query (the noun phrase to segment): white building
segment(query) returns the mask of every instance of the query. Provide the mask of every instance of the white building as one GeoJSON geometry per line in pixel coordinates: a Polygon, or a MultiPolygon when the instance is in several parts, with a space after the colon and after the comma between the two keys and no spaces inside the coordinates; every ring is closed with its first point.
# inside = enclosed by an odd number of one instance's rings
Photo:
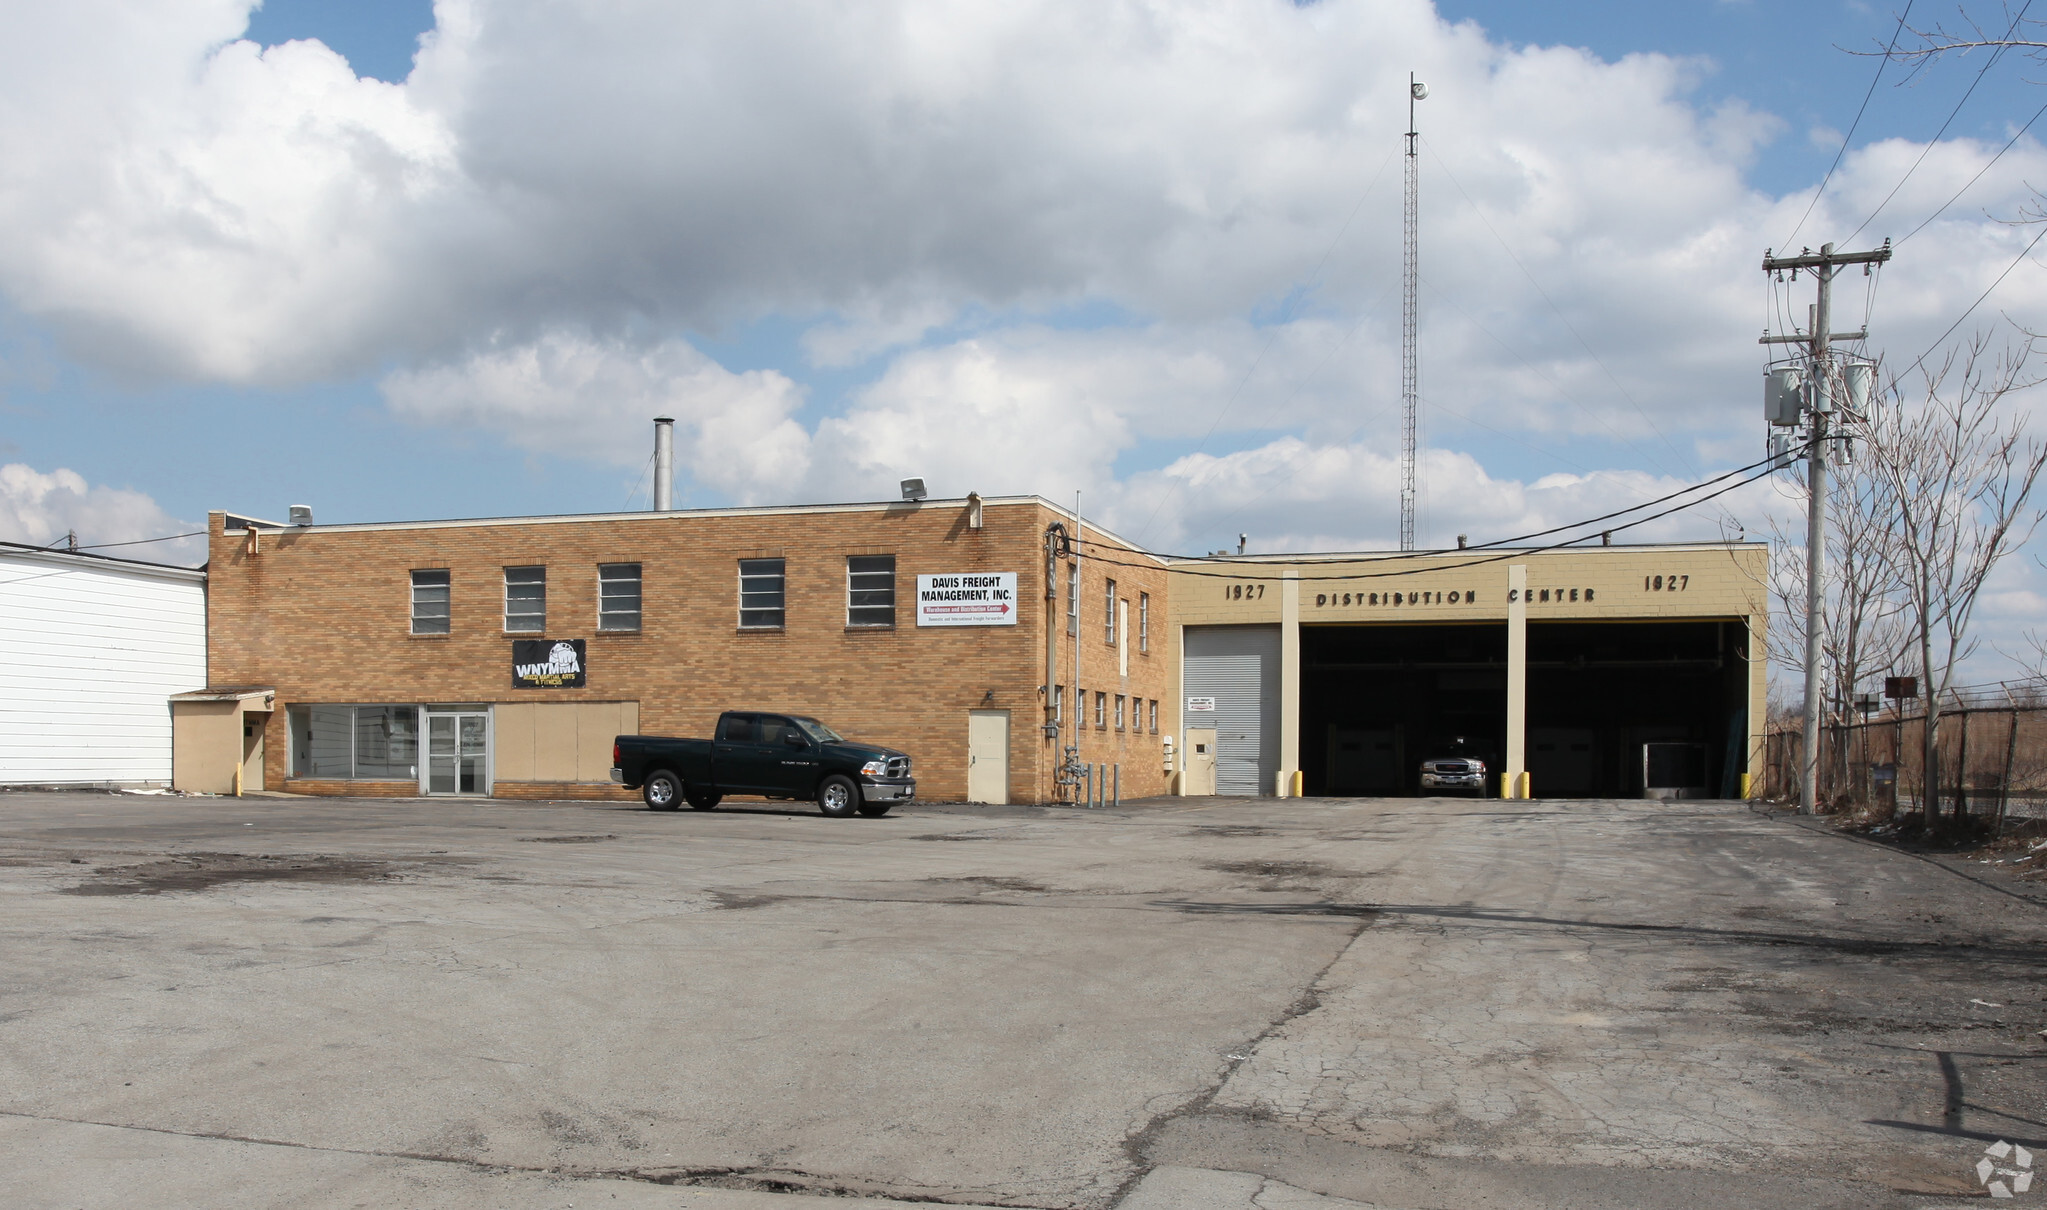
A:
{"type": "Polygon", "coordinates": [[[170,695],[206,684],[206,572],[199,570],[0,542],[0,633],[5,635],[6,686],[0,694],[0,785],[140,787],[170,785],[172,774],[170,695]]]}

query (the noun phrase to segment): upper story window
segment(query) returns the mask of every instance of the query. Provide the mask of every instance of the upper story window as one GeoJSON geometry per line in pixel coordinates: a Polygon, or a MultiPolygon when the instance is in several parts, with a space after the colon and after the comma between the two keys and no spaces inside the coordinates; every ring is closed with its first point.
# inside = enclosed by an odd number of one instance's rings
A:
{"type": "Polygon", "coordinates": [[[450,634],[450,598],[451,574],[448,569],[421,569],[411,571],[411,634],[450,634]]]}
{"type": "Polygon", "coordinates": [[[1107,579],[1105,583],[1105,605],[1104,609],[1105,629],[1105,639],[1108,644],[1113,645],[1117,642],[1116,628],[1117,622],[1116,597],[1117,583],[1114,579],[1107,579]]]}
{"type": "Polygon", "coordinates": [[[785,559],[743,559],[739,561],[739,627],[743,629],[782,629],[785,624],[785,559]]]}
{"type": "Polygon", "coordinates": [[[852,627],[891,627],[895,625],[895,583],[896,557],[892,555],[867,555],[847,557],[847,626],[852,627]]]}
{"type": "Polygon", "coordinates": [[[1126,695],[1119,694],[1115,695],[1115,707],[1114,711],[1115,729],[1120,731],[1125,729],[1124,722],[1126,695]]]}
{"type": "Polygon", "coordinates": [[[1139,597],[1139,653],[1148,653],[1149,625],[1149,593],[1140,592],[1139,597]]]}
{"type": "Polygon", "coordinates": [[[640,631],[642,623],[642,569],[639,563],[599,564],[599,629],[603,631],[626,632],[640,631]]]}
{"type": "Polygon", "coordinates": [[[544,631],[546,627],[546,570],[544,566],[504,568],[505,596],[504,629],[508,632],[530,633],[544,631]]]}
{"type": "Polygon", "coordinates": [[[1067,629],[1069,635],[1077,638],[1079,631],[1080,605],[1080,568],[1077,561],[1069,565],[1068,588],[1068,606],[1067,629]]]}

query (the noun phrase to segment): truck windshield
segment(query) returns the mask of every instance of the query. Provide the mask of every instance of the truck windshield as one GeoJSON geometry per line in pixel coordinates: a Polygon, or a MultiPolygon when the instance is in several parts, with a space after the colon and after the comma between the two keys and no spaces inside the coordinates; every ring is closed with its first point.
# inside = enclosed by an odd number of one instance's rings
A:
{"type": "Polygon", "coordinates": [[[815,741],[820,743],[842,741],[842,737],[827,726],[814,719],[805,717],[793,717],[792,721],[815,741]]]}

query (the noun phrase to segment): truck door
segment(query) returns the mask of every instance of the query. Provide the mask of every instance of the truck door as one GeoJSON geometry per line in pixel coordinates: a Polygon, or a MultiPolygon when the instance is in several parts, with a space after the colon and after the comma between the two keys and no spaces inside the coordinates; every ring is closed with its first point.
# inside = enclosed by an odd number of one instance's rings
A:
{"type": "Polygon", "coordinates": [[[765,770],[757,715],[728,712],[721,717],[714,745],[713,775],[719,791],[729,793],[768,793],[770,788],[764,783],[765,770]]]}
{"type": "Polygon", "coordinates": [[[760,716],[761,755],[764,775],[777,791],[805,797],[809,796],[819,776],[821,756],[819,749],[801,729],[787,719],[775,716],[760,716]]]}

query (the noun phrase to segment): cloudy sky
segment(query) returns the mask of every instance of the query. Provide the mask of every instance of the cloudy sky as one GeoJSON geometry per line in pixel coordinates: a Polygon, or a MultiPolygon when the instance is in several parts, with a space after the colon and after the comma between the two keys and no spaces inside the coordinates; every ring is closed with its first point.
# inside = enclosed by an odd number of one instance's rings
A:
{"type": "MultiPolygon", "coordinates": [[[[324,521],[598,511],[645,505],[652,415],[680,418],[678,501],[687,505],[889,498],[909,474],[943,495],[1082,491],[1090,513],[1157,550],[1382,547],[1397,532],[1401,151],[1410,71],[1432,89],[1421,106],[1423,545],[1498,537],[1603,511],[1759,457],[1759,332],[1804,314],[1805,287],[1769,288],[1758,265],[1766,248],[1903,241],[1881,277],[1842,279],[1837,328],[1871,322],[1871,351],[1909,363],[2010,269],[1962,331],[2043,320],[2047,271],[2021,255],[2035,230],[2007,224],[2047,178],[2047,150],[2024,128],[2047,102],[2040,64],[1975,56],[1871,80],[1900,9],[1872,4],[1265,0],[821,0],[805,3],[499,0],[9,0],[0,82],[0,538],[105,543],[183,532],[216,507],[275,517],[304,502],[324,521]],[[1867,96],[1845,157],[1813,202],[1867,96]]],[[[1665,538],[1759,531],[1774,496],[1758,488],[1638,534],[1665,538]]],[[[2044,577],[2029,558],[2004,575],[1995,612],[2008,623],[2040,610],[2044,577]]]]}

